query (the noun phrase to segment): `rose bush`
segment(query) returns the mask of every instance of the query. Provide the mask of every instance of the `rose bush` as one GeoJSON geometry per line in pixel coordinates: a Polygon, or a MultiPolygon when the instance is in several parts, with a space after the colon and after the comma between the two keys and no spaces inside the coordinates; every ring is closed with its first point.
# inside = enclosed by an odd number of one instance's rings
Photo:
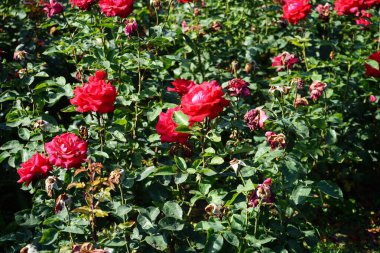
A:
{"type": "Polygon", "coordinates": [[[0,181],[0,252],[231,252],[379,252],[379,204],[376,193],[379,175],[379,74],[379,1],[323,1],[290,0],[224,1],[218,0],[192,1],[64,0],[48,1],[30,0],[26,1],[0,0],[0,120],[0,163],[2,167],[0,181]]]}

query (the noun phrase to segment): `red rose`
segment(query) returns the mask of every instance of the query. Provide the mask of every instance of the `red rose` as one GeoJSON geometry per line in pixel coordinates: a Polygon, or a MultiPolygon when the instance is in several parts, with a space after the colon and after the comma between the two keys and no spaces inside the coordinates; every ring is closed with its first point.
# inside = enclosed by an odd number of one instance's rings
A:
{"type": "Polygon", "coordinates": [[[88,10],[89,9],[91,4],[92,4],[94,0],[70,0],[70,4],[71,3],[73,7],[76,6],[80,9],[84,10],[88,10]]]}
{"type": "Polygon", "coordinates": [[[91,76],[88,83],[84,83],[82,87],[77,86],[74,92],[74,98],[70,100],[71,104],[76,105],[78,112],[87,112],[91,111],[99,113],[108,113],[114,111],[114,104],[116,100],[117,95],[116,88],[109,83],[103,80],[106,78],[106,73],[103,71],[96,71],[95,76],[91,76]]]}
{"type": "Polygon", "coordinates": [[[192,87],[187,94],[182,97],[181,101],[182,111],[189,116],[189,120],[191,123],[196,122],[202,122],[207,116],[211,119],[217,117],[219,113],[223,111],[224,107],[229,106],[229,101],[223,98],[224,93],[221,87],[215,80],[208,82],[203,82],[202,84],[198,85],[192,87]]]}
{"type": "MultiPolygon", "coordinates": [[[[376,77],[376,78],[380,77],[380,71],[378,66],[378,69],[373,68],[373,67],[366,63],[365,66],[366,71],[366,75],[369,76],[376,77]]],[[[378,63],[380,67],[380,51],[379,51],[372,54],[368,57],[368,59],[373,60],[378,62],[378,63]]]]}
{"type": "Polygon", "coordinates": [[[176,80],[172,82],[172,84],[174,87],[175,88],[169,87],[166,89],[170,92],[175,92],[182,96],[188,93],[188,92],[192,87],[196,85],[197,84],[192,81],[183,79],[176,79],[176,80]]]}
{"type": "Polygon", "coordinates": [[[363,5],[363,0],[336,0],[334,4],[334,10],[337,11],[338,15],[351,14],[358,12],[359,8],[361,8],[363,5]]]}
{"type": "Polygon", "coordinates": [[[64,133],[53,138],[52,141],[45,144],[45,149],[49,156],[49,161],[56,166],[68,169],[73,167],[76,168],[80,167],[81,163],[83,163],[87,157],[87,142],[83,140],[73,133],[64,133]]]}
{"type": "Polygon", "coordinates": [[[166,113],[162,112],[160,113],[158,122],[156,126],[156,130],[157,132],[161,137],[161,142],[173,142],[186,143],[188,138],[189,134],[181,133],[176,132],[175,130],[178,125],[173,121],[172,117],[174,112],[176,111],[180,111],[180,107],[178,105],[177,107],[168,109],[166,113]]]}
{"type": "Polygon", "coordinates": [[[99,4],[102,14],[103,12],[107,17],[118,16],[122,18],[126,18],[133,10],[133,0],[99,0],[99,4]]]}
{"type": "Polygon", "coordinates": [[[272,59],[272,67],[277,67],[276,71],[283,71],[284,69],[284,67],[288,69],[292,69],[294,65],[294,64],[298,62],[298,58],[296,58],[294,54],[291,54],[285,51],[272,59]]]}
{"type": "Polygon", "coordinates": [[[21,168],[17,170],[18,175],[19,173],[20,178],[17,182],[17,183],[21,183],[25,182],[27,187],[29,185],[31,181],[32,181],[38,177],[46,177],[49,171],[53,170],[52,169],[48,159],[43,155],[36,153],[27,161],[21,164],[21,168]]]}
{"type": "Polygon", "coordinates": [[[292,24],[296,24],[301,20],[305,18],[311,10],[312,6],[310,5],[308,0],[287,0],[283,6],[283,18],[287,20],[288,20],[288,22],[292,24]]]}
{"type": "Polygon", "coordinates": [[[193,2],[193,0],[176,0],[180,3],[186,3],[193,2]]]}

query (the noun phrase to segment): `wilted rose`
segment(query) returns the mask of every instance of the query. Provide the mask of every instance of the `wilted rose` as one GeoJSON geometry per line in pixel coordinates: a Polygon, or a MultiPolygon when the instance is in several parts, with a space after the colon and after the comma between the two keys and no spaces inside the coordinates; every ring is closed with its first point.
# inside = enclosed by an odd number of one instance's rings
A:
{"type": "Polygon", "coordinates": [[[262,109],[258,108],[257,109],[253,109],[247,112],[244,117],[244,120],[248,127],[252,130],[264,129],[264,123],[268,118],[268,117],[264,111],[262,109]]]}
{"type": "Polygon", "coordinates": [[[270,146],[272,150],[276,149],[279,145],[280,146],[283,148],[285,148],[286,144],[286,139],[284,134],[280,133],[281,134],[277,134],[274,132],[269,131],[265,133],[265,135],[266,139],[270,146]]]}

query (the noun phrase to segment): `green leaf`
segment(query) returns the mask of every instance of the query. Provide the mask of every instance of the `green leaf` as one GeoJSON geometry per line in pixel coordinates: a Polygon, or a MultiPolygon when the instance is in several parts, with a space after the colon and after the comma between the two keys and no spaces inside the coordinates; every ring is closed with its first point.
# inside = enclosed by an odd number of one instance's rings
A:
{"type": "Polygon", "coordinates": [[[183,212],[181,208],[177,203],[173,201],[169,201],[164,204],[163,209],[164,214],[168,217],[172,217],[178,219],[182,219],[183,212]]]}
{"type": "Polygon", "coordinates": [[[57,240],[59,232],[57,229],[53,228],[48,228],[50,229],[45,229],[42,234],[42,236],[39,242],[40,243],[45,245],[49,245],[53,243],[53,242],[57,240]]]}
{"type": "Polygon", "coordinates": [[[137,218],[137,221],[140,225],[142,229],[147,230],[153,227],[154,225],[152,223],[145,215],[139,214],[137,218]]]}
{"type": "Polygon", "coordinates": [[[224,159],[222,157],[216,156],[212,158],[210,164],[211,165],[220,165],[224,163],[224,159]]]}
{"type": "Polygon", "coordinates": [[[24,140],[29,140],[30,138],[30,131],[26,128],[19,128],[18,133],[19,137],[24,140]]]}
{"type": "Polygon", "coordinates": [[[167,242],[166,237],[165,239],[162,235],[159,235],[155,236],[147,236],[145,239],[145,240],[149,245],[158,250],[163,251],[167,248],[167,242]]]}
{"type": "Polygon", "coordinates": [[[189,117],[181,111],[176,111],[173,113],[173,117],[172,117],[174,122],[178,125],[182,125],[187,126],[189,125],[189,117]]]}
{"type": "Polygon", "coordinates": [[[187,169],[187,165],[185,160],[181,157],[179,157],[175,156],[174,159],[175,162],[179,169],[182,169],[180,170],[185,171],[187,169]]]}
{"type": "Polygon", "coordinates": [[[309,195],[311,191],[311,189],[312,188],[308,187],[302,185],[299,185],[298,187],[294,189],[292,193],[291,198],[294,202],[296,205],[301,204],[306,200],[309,195]]]}
{"type": "Polygon", "coordinates": [[[223,231],[223,236],[226,241],[232,245],[236,247],[239,247],[239,238],[233,233],[229,231],[225,231],[224,233],[223,231]]]}
{"type": "Polygon", "coordinates": [[[219,234],[215,234],[209,230],[206,243],[203,253],[215,253],[219,252],[222,249],[223,245],[223,236],[219,234]]]}
{"type": "Polygon", "coordinates": [[[323,180],[319,182],[318,182],[317,186],[321,191],[330,196],[334,198],[341,199],[343,199],[343,194],[341,189],[337,185],[333,183],[328,181],[323,180]]]}
{"type": "Polygon", "coordinates": [[[151,174],[156,170],[156,167],[154,166],[150,166],[152,167],[145,168],[145,170],[140,173],[136,180],[139,181],[141,181],[147,177],[151,174]]]}
{"type": "Polygon", "coordinates": [[[184,225],[182,221],[172,217],[164,217],[164,218],[160,220],[158,224],[162,229],[166,230],[175,231],[179,231],[183,229],[184,225]]]}
{"type": "Polygon", "coordinates": [[[369,59],[367,59],[366,63],[373,68],[377,70],[379,70],[379,62],[375,60],[369,59]]]}

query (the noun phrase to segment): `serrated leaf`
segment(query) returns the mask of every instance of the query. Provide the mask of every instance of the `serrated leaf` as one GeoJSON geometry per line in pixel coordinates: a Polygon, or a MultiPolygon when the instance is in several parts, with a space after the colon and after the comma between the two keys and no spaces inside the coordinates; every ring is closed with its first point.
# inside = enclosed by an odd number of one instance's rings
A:
{"type": "Polygon", "coordinates": [[[177,203],[173,201],[169,201],[164,204],[163,209],[164,214],[168,217],[172,217],[178,219],[182,219],[183,214],[183,210],[181,208],[177,203]]]}
{"type": "Polygon", "coordinates": [[[189,117],[181,111],[175,111],[173,114],[172,118],[174,122],[178,125],[182,125],[187,126],[189,125],[189,117]]]}

